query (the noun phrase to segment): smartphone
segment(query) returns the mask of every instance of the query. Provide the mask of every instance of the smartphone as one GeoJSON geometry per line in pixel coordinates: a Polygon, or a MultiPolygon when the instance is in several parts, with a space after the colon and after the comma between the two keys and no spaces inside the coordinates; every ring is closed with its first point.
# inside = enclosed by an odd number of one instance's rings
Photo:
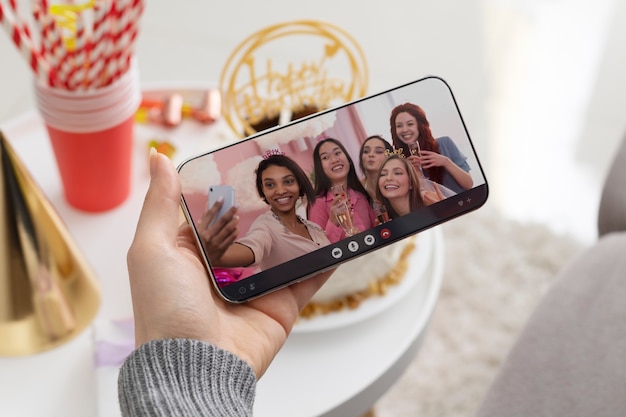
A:
{"type": "MultiPolygon", "coordinates": [[[[454,218],[477,209],[488,200],[488,183],[451,89],[442,78],[430,76],[302,118],[287,124],[260,132],[236,143],[189,158],[177,167],[182,186],[181,207],[194,231],[209,274],[217,291],[225,300],[236,303],[247,301],[305,279],[454,218]],[[302,181],[308,181],[314,189],[323,190],[324,172],[315,149],[332,138],[340,143],[355,174],[361,179],[367,170],[359,164],[362,152],[361,147],[368,136],[379,135],[390,145],[385,157],[391,162],[391,154],[404,154],[396,157],[410,159],[410,154],[402,141],[409,141],[411,124],[416,136],[431,137],[438,149],[421,145],[423,161],[438,152],[449,157],[471,178],[470,185],[466,181],[463,186],[450,180],[451,174],[441,170],[406,168],[406,172],[422,170],[429,183],[438,182],[439,196],[427,204],[415,205],[409,210],[389,210],[385,219],[367,223],[352,221],[350,232],[330,238],[332,225],[315,223],[328,239],[327,243],[301,251],[279,239],[272,241],[273,232],[287,227],[269,212],[275,210],[273,198],[265,193],[255,175],[261,163],[272,155],[285,155],[298,166],[292,170],[305,173],[297,182],[300,189],[309,187],[302,181]],[[239,199],[239,227],[237,240],[244,244],[252,235],[259,236],[255,228],[260,222],[275,223],[268,233],[261,234],[259,245],[275,252],[248,265],[221,265],[217,262],[212,263],[199,237],[197,225],[206,207],[206,191],[217,185],[234,187],[239,199]],[[395,111],[408,103],[419,106],[425,116],[405,124],[395,111]],[[269,259],[282,259],[270,265],[269,259]],[[416,124],[422,126],[417,134],[416,124]]],[[[313,201],[302,197],[294,208],[304,220],[312,221],[315,206],[325,198],[322,192],[313,196],[313,201]]],[[[385,171],[381,165],[377,181],[378,190],[388,191],[396,187],[388,187],[381,182],[385,171]]],[[[392,200],[393,195],[385,202],[393,208],[398,199],[392,200]]]]}
{"type": "Polygon", "coordinates": [[[229,185],[210,185],[208,191],[208,203],[205,210],[208,210],[218,201],[220,197],[223,199],[223,204],[218,212],[211,221],[210,224],[214,223],[220,218],[229,210],[234,206],[235,202],[235,194],[233,186],[229,185]]]}

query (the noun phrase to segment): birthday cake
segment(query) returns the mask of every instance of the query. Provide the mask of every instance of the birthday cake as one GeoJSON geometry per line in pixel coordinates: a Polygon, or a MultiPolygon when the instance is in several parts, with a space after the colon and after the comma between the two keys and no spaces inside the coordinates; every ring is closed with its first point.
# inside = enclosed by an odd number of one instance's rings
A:
{"type": "Polygon", "coordinates": [[[343,264],[339,266],[324,285],[314,296],[310,302],[300,313],[301,318],[311,318],[315,316],[332,313],[344,310],[358,308],[367,298],[385,296],[390,288],[398,284],[404,279],[407,270],[410,255],[417,249],[418,237],[410,237],[343,264]]]}

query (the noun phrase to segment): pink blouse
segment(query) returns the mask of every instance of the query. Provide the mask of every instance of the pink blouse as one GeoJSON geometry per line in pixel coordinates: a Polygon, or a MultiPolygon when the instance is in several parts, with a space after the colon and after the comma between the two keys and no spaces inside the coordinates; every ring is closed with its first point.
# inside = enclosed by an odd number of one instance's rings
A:
{"type": "MultiPolygon", "coordinates": [[[[309,220],[323,227],[330,242],[334,243],[346,237],[345,233],[342,228],[334,224],[330,220],[330,207],[333,201],[333,193],[329,192],[324,196],[318,197],[310,209],[308,216],[309,220]]],[[[355,190],[349,189],[348,193],[353,210],[353,225],[358,228],[360,232],[364,231],[374,226],[376,215],[366,196],[355,190]]]]}

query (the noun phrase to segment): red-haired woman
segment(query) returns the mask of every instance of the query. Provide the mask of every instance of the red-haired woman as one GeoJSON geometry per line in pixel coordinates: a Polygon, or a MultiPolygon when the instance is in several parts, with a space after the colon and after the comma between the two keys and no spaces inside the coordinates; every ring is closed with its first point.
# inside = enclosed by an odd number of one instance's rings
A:
{"type": "Polygon", "coordinates": [[[390,121],[390,128],[393,144],[396,149],[401,149],[418,172],[422,170],[427,178],[444,186],[457,193],[471,188],[474,183],[469,173],[470,167],[464,156],[450,137],[446,136],[435,139],[432,134],[428,120],[424,111],[420,106],[412,103],[405,103],[395,107],[391,112],[390,121]],[[413,155],[408,147],[413,143],[417,144],[418,153],[413,155]]]}

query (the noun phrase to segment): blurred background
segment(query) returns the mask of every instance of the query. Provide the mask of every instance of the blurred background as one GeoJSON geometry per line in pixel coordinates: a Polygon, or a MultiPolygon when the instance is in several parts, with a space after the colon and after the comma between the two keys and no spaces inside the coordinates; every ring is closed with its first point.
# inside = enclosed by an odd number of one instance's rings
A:
{"type": "MultiPolygon", "coordinates": [[[[361,45],[369,66],[369,94],[428,75],[438,75],[447,80],[453,90],[491,186],[490,204],[510,218],[546,224],[556,232],[569,234],[584,242],[593,242],[596,236],[596,217],[601,185],[619,140],[626,131],[626,81],[626,2],[615,0],[446,0],[439,1],[391,0],[386,2],[321,0],[296,4],[282,0],[227,2],[150,0],[142,18],[137,52],[142,82],[146,84],[184,81],[217,84],[230,53],[250,34],[269,25],[299,19],[323,20],[343,28],[361,45]]],[[[0,125],[35,109],[30,69],[11,43],[10,38],[2,34],[0,40],[0,125]]]]}

